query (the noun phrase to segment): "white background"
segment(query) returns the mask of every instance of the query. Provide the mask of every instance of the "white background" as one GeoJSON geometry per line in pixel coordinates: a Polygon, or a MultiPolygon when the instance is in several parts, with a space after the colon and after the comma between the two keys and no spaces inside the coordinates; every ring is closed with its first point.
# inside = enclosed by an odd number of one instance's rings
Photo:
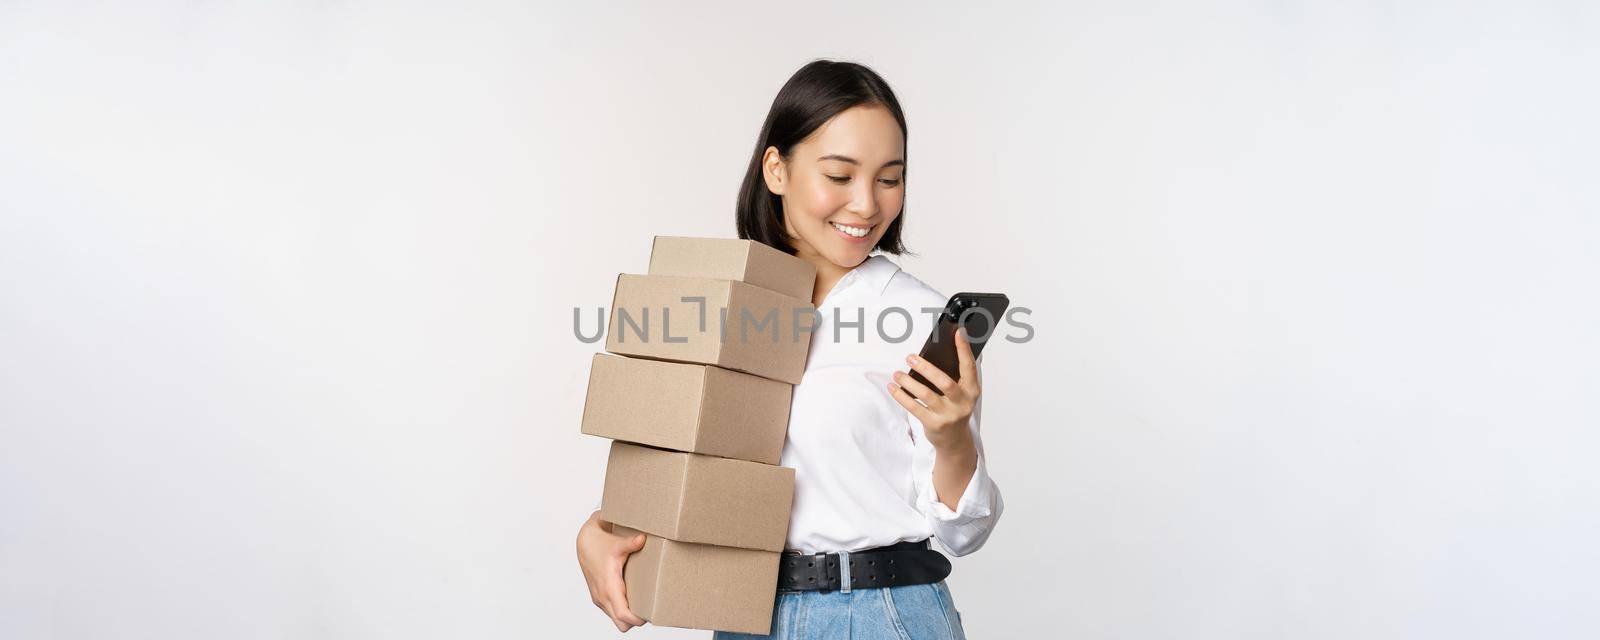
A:
{"type": "MultiPolygon", "coordinates": [[[[591,346],[572,337],[572,308],[607,306],[615,274],[644,271],[652,234],[732,236],[732,199],[768,103],[789,74],[814,56],[850,58],[876,67],[897,89],[910,122],[906,268],[942,291],[1001,290],[1033,310],[1034,342],[996,344],[986,359],[985,443],[1009,510],[984,550],[957,560],[951,586],[972,638],[1580,638],[1600,636],[1600,470],[1597,135],[1600,15],[1587,3],[1077,3],[1045,9],[798,3],[708,7],[330,2],[105,6],[0,2],[0,638],[608,638],[617,633],[590,603],[573,556],[572,537],[598,495],[606,442],[577,433],[591,346]]],[[[708,634],[646,627],[632,635],[674,639],[708,634]]]]}

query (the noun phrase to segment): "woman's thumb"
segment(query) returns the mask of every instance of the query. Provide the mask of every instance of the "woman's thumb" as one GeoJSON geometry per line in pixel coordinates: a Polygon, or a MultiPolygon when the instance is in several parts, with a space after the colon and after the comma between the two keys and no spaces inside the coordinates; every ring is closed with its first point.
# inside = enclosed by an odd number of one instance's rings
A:
{"type": "Polygon", "coordinates": [[[638,534],[628,542],[627,547],[628,552],[631,553],[639,551],[645,545],[646,537],[644,534],[638,534]]]}

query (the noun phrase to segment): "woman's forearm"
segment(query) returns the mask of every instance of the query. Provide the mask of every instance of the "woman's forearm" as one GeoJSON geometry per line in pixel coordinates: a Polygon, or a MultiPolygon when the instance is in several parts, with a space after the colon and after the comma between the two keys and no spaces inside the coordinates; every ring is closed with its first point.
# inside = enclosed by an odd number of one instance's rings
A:
{"type": "Polygon", "coordinates": [[[934,487],[939,501],[953,511],[957,509],[960,500],[976,469],[978,453],[972,439],[968,437],[943,447],[936,447],[935,463],[932,472],[934,487]]]}

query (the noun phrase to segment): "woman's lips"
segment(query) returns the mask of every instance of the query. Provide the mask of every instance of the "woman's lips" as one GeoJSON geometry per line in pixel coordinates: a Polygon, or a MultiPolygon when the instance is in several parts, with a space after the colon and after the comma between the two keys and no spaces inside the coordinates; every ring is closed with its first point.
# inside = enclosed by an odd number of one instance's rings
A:
{"type": "Polygon", "coordinates": [[[852,225],[843,225],[836,223],[829,223],[838,235],[847,240],[853,242],[866,242],[871,235],[871,227],[864,227],[852,225]],[[845,228],[854,230],[862,235],[857,236],[845,230],[845,228]]]}

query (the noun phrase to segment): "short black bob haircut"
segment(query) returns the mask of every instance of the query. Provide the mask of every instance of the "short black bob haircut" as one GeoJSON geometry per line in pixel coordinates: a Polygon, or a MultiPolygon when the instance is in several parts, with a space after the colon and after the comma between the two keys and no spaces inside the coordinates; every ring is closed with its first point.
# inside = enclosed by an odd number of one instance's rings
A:
{"type": "MultiPolygon", "coordinates": [[[[904,138],[907,130],[905,118],[898,100],[886,81],[869,67],[849,62],[816,60],[800,68],[785,84],[775,98],[761,130],[738,196],[736,218],[738,238],[761,242],[792,255],[796,253],[786,229],[781,197],[770,192],[763,177],[762,160],[767,147],[773,147],[787,159],[794,145],[807,137],[836,115],[850,108],[865,105],[881,105],[889,111],[900,126],[904,138]]],[[[874,249],[897,255],[908,253],[900,238],[905,214],[904,207],[890,224],[874,249]]]]}

